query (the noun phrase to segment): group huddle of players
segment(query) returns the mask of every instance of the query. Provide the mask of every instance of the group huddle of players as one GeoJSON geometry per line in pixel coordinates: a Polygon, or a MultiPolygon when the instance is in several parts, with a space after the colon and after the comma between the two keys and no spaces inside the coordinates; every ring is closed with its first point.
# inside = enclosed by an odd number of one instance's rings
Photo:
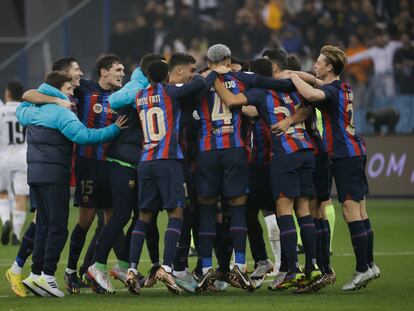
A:
{"type": "Polygon", "coordinates": [[[23,97],[24,101],[16,110],[17,120],[26,128],[28,177],[31,205],[37,214],[25,234],[16,260],[5,276],[16,294],[26,297],[26,290],[43,297],[64,297],[56,282],[55,271],[68,236],[69,193],[70,173],[74,165],[75,205],[79,207],[79,219],[70,236],[69,256],[64,278],[68,293],[77,294],[85,283],[98,293],[115,293],[109,275],[120,280],[134,295],[161,280],[171,293],[217,291],[225,290],[228,285],[248,291],[259,289],[267,274],[276,271],[275,278],[267,288],[277,291],[295,287],[295,293],[314,292],[335,282],[336,276],[330,264],[330,231],[323,203],[329,201],[331,184],[334,177],[345,220],[349,228],[356,259],[356,271],[342,289],[348,291],[362,288],[381,274],[373,259],[373,234],[365,206],[365,195],[369,192],[365,174],[366,149],[364,141],[354,133],[352,89],[338,77],[346,64],[346,55],[337,47],[324,45],[314,67],[316,76],[303,72],[290,70],[285,51],[278,49],[266,50],[260,59],[250,61],[248,66],[233,59],[227,46],[218,44],[208,48],[206,68],[197,74],[195,60],[190,54],[174,53],[167,63],[161,55],[147,54],[123,87],[124,67],[120,58],[112,54],[103,55],[95,62],[99,81],[82,80],[82,70],[74,58],[57,59],[46,81],[36,90],[28,90],[23,97]],[[77,265],[87,233],[97,213],[100,222],[78,277],[77,265]],[[268,258],[258,214],[261,209],[273,237],[271,245],[277,261],[274,267],[268,258]],[[158,213],[164,210],[168,213],[162,262],[159,253],[158,213]],[[153,266],[146,277],[138,272],[144,240],[153,266]],[[305,255],[305,266],[300,267],[297,252],[296,214],[305,255]],[[192,273],[187,261],[192,237],[199,257],[192,273]],[[246,265],[246,241],[248,237],[256,269],[249,275],[246,265]],[[22,279],[22,267],[32,252],[32,272],[26,279],[22,279]],[[119,262],[108,272],[106,265],[112,247],[119,262]],[[322,112],[323,134],[318,130],[316,108],[322,112]],[[218,264],[213,268],[213,248],[218,264]]]}

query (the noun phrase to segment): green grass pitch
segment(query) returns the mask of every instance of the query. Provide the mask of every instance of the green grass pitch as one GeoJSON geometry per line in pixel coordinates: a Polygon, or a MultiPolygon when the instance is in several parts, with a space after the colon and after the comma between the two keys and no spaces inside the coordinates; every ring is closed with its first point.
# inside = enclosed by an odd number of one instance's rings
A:
{"type": "MultiPolygon", "coordinates": [[[[289,291],[278,293],[268,291],[266,282],[262,288],[254,293],[248,293],[235,289],[230,289],[225,293],[193,295],[186,293],[177,297],[170,294],[162,284],[157,284],[156,288],[142,290],[141,295],[135,297],[124,290],[119,282],[114,281],[117,291],[115,295],[96,295],[88,289],[83,289],[80,295],[67,295],[62,299],[49,299],[30,296],[23,299],[14,296],[4,279],[0,279],[0,310],[26,311],[67,310],[124,310],[195,310],[247,310],[251,311],[274,310],[365,310],[414,310],[414,279],[411,274],[414,268],[414,200],[369,200],[367,204],[375,236],[375,259],[381,270],[381,278],[370,283],[367,288],[359,291],[345,293],[341,291],[341,286],[351,277],[354,267],[354,260],[347,227],[342,219],[339,207],[336,202],[337,219],[334,236],[332,263],[338,278],[336,284],[317,293],[298,296],[289,291]]],[[[2,276],[14,259],[18,247],[0,245],[0,272],[2,276]]],[[[62,277],[67,257],[68,247],[66,244],[57,273],[60,287],[64,286],[62,277]]],[[[139,271],[146,272],[149,267],[148,257],[145,252],[139,271]]],[[[77,208],[72,208],[69,229],[71,231],[77,218],[77,208]]],[[[158,222],[164,230],[166,219],[164,212],[158,222]]],[[[253,266],[250,251],[248,251],[249,271],[253,266]]],[[[25,274],[30,272],[30,258],[25,268],[25,274]]],[[[108,267],[115,261],[112,253],[108,267]]],[[[191,260],[192,269],[195,261],[191,260]]],[[[92,235],[92,229],[88,237],[92,235]]]]}

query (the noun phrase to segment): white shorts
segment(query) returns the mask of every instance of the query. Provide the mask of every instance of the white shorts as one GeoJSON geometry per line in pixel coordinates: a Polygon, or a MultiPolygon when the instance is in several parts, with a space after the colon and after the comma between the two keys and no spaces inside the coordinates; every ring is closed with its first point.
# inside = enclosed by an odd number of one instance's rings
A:
{"type": "Polygon", "coordinates": [[[27,171],[10,171],[8,172],[3,172],[0,176],[0,192],[6,192],[6,191],[15,195],[24,195],[29,196],[29,187],[27,183],[27,171]]]}

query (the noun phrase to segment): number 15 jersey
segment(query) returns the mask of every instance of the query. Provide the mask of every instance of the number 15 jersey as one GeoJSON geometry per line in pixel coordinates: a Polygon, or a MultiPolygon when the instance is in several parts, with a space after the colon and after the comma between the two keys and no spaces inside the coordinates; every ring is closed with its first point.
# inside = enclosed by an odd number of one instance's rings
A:
{"type": "Polygon", "coordinates": [[[181,111],[179,99],[185,96],[196,93],[206,87],[207,82],[202,76],[195,76],[191,82],[184,84],[167,84],[157,83],[151,84],[146,88],[138,92],[136,98],[136,105],[144,137],[142,154],[141,155],[141,161],[147,161],[163,159],[183,159],[183,154],[179,144],[179,130],[181,111]]]}

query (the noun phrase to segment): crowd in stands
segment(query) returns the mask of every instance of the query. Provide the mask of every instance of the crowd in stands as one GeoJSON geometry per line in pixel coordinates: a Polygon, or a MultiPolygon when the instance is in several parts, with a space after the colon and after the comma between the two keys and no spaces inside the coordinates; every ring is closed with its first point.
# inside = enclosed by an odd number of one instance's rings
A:
{"type": "Polygon", "coordinates": [[[265,47],[282,47],[289,53],[294,53],[300,58],[303,70],[311,70],[314,59],[318,55],[320,47],[327,43],[342,46],[350,57],[350,64],[347,70],[348,78],[352,80],[356,91],[359,87],[368,88],[371,92],[380,90],[385,96],[414,93],[414,46],[411,42],[414,38],[414,2],[407,0],[277,0],[147,0],[138,2],[132,12],[141,12],[128,20],[120,20],[115,22],[111,43],[111,50],[124,58],[131,67],[136,67],[136,61],[149,52],[163,53],[167,56],[176,51],[188,52],[195,56],[199,64],[203,63],[206,49],[210,44],[223,43],[230,47],[234,55],[242,59],[250,59],[258,56],[265,47]]]}

